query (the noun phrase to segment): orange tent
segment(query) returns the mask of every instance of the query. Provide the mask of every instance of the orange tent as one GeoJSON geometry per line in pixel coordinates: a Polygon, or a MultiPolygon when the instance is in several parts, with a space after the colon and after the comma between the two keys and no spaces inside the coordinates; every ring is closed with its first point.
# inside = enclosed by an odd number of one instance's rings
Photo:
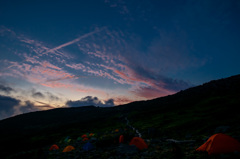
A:
{"type": "Polygon", "coordinates": [[[52,150],[58,150],[60,148],[55,144],[51,146],[49,150],[51,151],[52,150]]]}
{"type": "Polygon", "coordinates": [[[143,149],[147,149],[148,147],[148,146],[142,138],[138,137],[134,137],[129,144],[130,145],[135,145],[138,149],[142,150],[143,149]]]}
{"type": "Polygon", "coordinates": [[[70,146],[65,147],[63,151],[61,152],[67,152],[71,151],[75,149],[73,146],[69,145],[70,146]]]}
{"type": "Polygon", "coordinates": [[[90,133],[89,136],[90,137],[94,136],[94,134],[92,133],[90,133]]]}
{"type": "Polygon", "coordinates": [[[120,135],[119,139],[119,143],[123,143],[124,141],[124,136],[122,135],[120,135]]]}
{"type": "Polygon", "coordinates": [[[240,143],[235,139],[230,136],[226,135],[227,134],[218,133],[213,135],[202,145],[198,148],[197,147],[196,151],[207,151],[209,155],[212,154],[228,153],[238,151],[240,152],[240,143]]]}

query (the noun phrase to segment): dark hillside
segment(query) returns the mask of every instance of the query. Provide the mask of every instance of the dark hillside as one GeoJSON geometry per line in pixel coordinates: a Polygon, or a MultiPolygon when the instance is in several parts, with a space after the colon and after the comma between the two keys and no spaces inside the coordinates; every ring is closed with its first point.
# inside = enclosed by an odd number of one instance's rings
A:
{"type": "Polygon", "coordinates": [[[1,135],[0,142],[6,144],[10,143],[14,143],[11,150],[6,147],[4,147],[2,149],[6,148],[6,150],[0,152],[3,153],[13,153],[15,149],[16,151],[29,149],[34,148],[38,148],[50,144],[64,136],[73,135],[77,136],[82,133],[86,132],[90,130],[101,130],[108,126],[116,127],[119,125],[111,121],[117,120],[116,113],[117,115],[116,109],[109,108],[105,108],[90,106],[85,107],[73,108],[62,108],[45,111],[41,111],[24,114],[9,118],[1,121],[0,126],[1,135]]]}
{"type": "Polygon", "coordinates": [[[60,140],[64,137],[69,135],[76,139],[81,134],[91,131],[96,132],[102,132],[115,129],[124,126],[123,118],[128,116],[130,123],[142,133],[144,138],[164,138],[185,139],[187,135],[191,139],[200,139],[205,138],[219,131],[223,131],[238,138],[240,135],[240,117],[239,113],[240,101],[240,75],[236,75],[225,79],[215,80],[177,93],[173,95],[168,96],[147,101],[139,101],[116,107],[103,108],[91,106],[74,108],[64,108],[45,111],[34,112],[20,115],[0,121],[0,130],[1,134],[0,139],[2,156],[39,148],[49,145],[60,140]],[[10,143],[14,143],[10,150],[6,145],[10,143]],[[219,130],[218,127],[226,127],[226,130],[219,130]]]}
{"type": "Polygon", "coordinates": [[[132,120],[136,126],[145,129],[153,127],[157,128],[161,132],[167,133],[169,135],[172,133],[177,132],[173,135],[181,135],[179,131],[183,132],[182,138],[187,132],[203,134],[209,133],[210,130],[212,133],[217,126],[226,125],[231,126],[232,130],[233,129],[239,130],[240,126],[239,121],[240,121],[240,117],[238,114],[238,110],[240,106],[240,76],[238,75],[224,79],[212,81],[205,84],[182,91],[173,95],[148,101],[139,108],[139,111],[133,111],[132,116],[132,120]]]}

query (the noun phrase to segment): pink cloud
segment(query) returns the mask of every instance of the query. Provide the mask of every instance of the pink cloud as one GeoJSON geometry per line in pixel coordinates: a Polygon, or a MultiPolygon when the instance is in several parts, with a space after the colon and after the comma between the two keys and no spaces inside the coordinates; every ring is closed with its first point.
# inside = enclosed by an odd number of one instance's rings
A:
{"type": "Polygon", "coordinates": [[[55,78],[46,80],[46,82],[50,82],[63,80],[70,79],[76,79],[80,77],[85,77],[83,76],[79,76],[71,75],[67,75],[59,78],[55,78]]]}
{"type": "Polygon", "coordinates": [[[104,61],[106,61],[107,58],[108,60],[108,56],[104,55],[100,52],[99,51],[95,52],[89,52],[91,51],[87,52],[88,55],[92,55],[101,59],[104,61]]]}
{"type": "Polygon", "coordinates": [[[55,56],[63,57],[67,58],[71,58],[71,56],[65,52],[63,53],[57,50],[52,50],[45,46],[42,42],[35,40],[31,39],[28,37],[24,35],[17,33],[16,33],[10,29],[3,26],[1,26],[0,29],[0,34],[3,36],[7,36],[15,39],[18,40],[24,44],[24,48],[25,47],[29,49],[31,53],[34,53],[38,55],[39,57],[45,55],[49,54],[53,54],[55,56]],[[50,49],[50,52],[46,52],[49,51],[50,49]]]}
{"type": "Polygon", "coordinates": [[[38,62],[39,58],[40,57],[35,56],[31,57],[26,54],[23,55],[25,59],[25,61],[30,62],[33,64],[40,64],[39,60],[38,62]],[[37,61],[37,59],[38,59],[38,60],[37,61]]]}
{"type": "Polygon", "coordinates": [[[45,60],[42,64],[43,67],[47,67],[52,68],[57,70],[61,70],[62,69],[46,61],[45,60]]]}
{"type": "Polygon", "coordinates": [[[115,97],[113,98],[115,105],[121,105],[133,102],[136,100],[134,99],[135,100],[125,97],[115,97]]]}
{"type": "Polygon", "coordinates": [[[128,84],[133,84],[133,81],[138,81],[135,79],[130,77],[126,74],[118,70],[112,70],[117,74],[121,77],[121,78],[126,80],[128,84]]]}
{"type": "Polygon", "coordinates": [[[76,70],[81,70],[85,72],[86,71],[86,67],[82,64],[78,63],[80,64],[66,64],[66,66],[76,70]]]}
{"type": "Polygon", "coordinates": [[[52,88],[71,88],[74,86],[70,84],[66,84],[59,82],[49,82],[47,83],[41,83],[41,85],[52,88]]]}
{"type": "Polygon", "coordinates": [[[151,99],[160,97],[176,93],[177,92],[171,91],[170,91],[166,89],[160,88],[162,89],[156,88],[157,89],[150,87],[139,87],[138,89],[134,90],[131,91],[131,92],[140,97],[142,97],[146,99],[151,99]]]}
{"type": "MultiPolygon", "coordinates": [[[[89,68],[91,67],[86,67],[85,65],[81,64],[66,64],[66,66],[67,66],[74,69],[84,71],[82,72],[86,72],[93,75],[101,77],[108,77],[106,78],[111,79],[119,83],[123,84],[127,83],[125,82],[121,79],[115,77],[109,73],[104,71],[105,70],[93,69],[89,68]]],[[[98,64],[94,64],[87,62],[85,62],[86,64],[94,66],[102,67],[110,69],[110,67],[105,66],[101,64],[100,65],[98,64]]]]}
{"type": "Polygon", "coordinates": [[[126,84],[126,82],[124,80],[117,78],[110,74],[106,72],[104,72],[103,77],[108,77],[106,78],[111,79],[121,84],[126,84]]]}
{"type": "Polygon", "coordinates": [[[166,85],[163,81],[150,78],[146,76],[140,74],[133,69],[129,67],[125,64],[122,64],[118,63],[120,64],[115,64],[112,67],[106,66],[102,64],[100,66],[108,70],[111,70],[116,75],[120,78],[115,78],[113,75],[109,76],[112,79],[118,82],[119,83],[124,84],[128,84],[132,86],[130,89],[130,92],[139,97],[147,99],[150,99],[175,93],[175,91],[172,91],[165,88],[163,87],[166,85]],[[117,68],[117,67],[121,69],[120,70],[118,69],[117,68]],[[121,78],[121,81],[121,83],[120,80],[121,78]]]}
{"type": "Polygon", "coordinates": [[[79,76],[73,75],[52,64],[46,61],[38,61],[37,59],[26,56],[27,61],[31,61],[31,63],[36,65],[32,65],[27,63],[21,63],[9,61],[5,61],[8,65],[7,70],[4,74],[4,76],[11,76],[17,78],[21,78],[26,80],[32,83],[41,83],[49,87],[65,87],[63,84],[59,83],[55,83],[47,84],[47,82],[50,82],[62,80],[77,78],[81,77],[79,76]]]}
{"type": "MultiPolygon", "coordinates": [[[[127,66],[122,64],[118,64],[118,66],[122,68],[123,70],[124,68],[124,72],[119,70],[114,67],[104,66],[106,65],[101,65],[101,67],[103,67],[114,72],[114,73],[119,76],[117,77],[121,77],[121,79],[125,81],[124,84],[129,84],[131,85],[137,82],[146,83],[144,84],[150,85],[154,85],[151,83],[152,82],[143,78],[139,75],[132,69],[127,66]]],[[[117,78],[113,78],[111,79],[115,79],[117,78]]],[[[123,84],[122,80],[121,83],[123,84]]],[[[118,79],[117,81],[119,81],[118,79]]]]}

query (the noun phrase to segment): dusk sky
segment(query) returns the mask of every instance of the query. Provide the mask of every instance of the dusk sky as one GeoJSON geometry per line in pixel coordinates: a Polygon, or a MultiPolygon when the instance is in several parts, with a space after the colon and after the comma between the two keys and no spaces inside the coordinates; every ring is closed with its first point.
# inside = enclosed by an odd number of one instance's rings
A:
{"type": "Polygon", "coordinates": [[[200,85],[206,82],[235,75],[240,73],[240,0],[84,0],[75,1],[69,0],[46,0],[1,0],[0,6],[0,119],[28,112],[63,107],[71,107],[88,105],[111,106],[128,103],[133,101],[146,100],[169,95],[196,85],[200,85]]]}

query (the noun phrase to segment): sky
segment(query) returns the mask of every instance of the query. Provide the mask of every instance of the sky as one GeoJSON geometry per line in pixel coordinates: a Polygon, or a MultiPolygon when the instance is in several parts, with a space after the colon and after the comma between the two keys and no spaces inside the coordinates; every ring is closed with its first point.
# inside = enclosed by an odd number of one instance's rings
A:
{"type": "Polygon", "coordinates": [[[134,101],[147,100],[170,95],[182,90],[213,80],[229,77],[240,73],[240,28],[240,0],[234,0],[113,0],[89,0],[85,1],[61,0],[9,0],[0,2],[0,120],[16,115],[29,112],[64,107],[73,107],[91,105],[106,107],[124,104],[134,101]]]}

